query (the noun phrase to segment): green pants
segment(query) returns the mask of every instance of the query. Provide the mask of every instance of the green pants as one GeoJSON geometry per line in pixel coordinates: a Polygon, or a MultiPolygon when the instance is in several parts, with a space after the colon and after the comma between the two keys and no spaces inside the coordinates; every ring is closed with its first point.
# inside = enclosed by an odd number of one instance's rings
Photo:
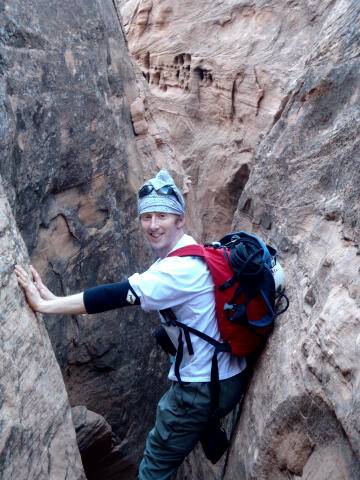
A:
{"type": "MultiPolygon", "coordinates": [[[[182,386],[175,381],[158,403],[155,426],[148,435],[143,459],[139,468],[139,480],[169,480],[172,474],[196,445],[210,416],[211,410],[211,400],[210,383],[186,382],[182,386]]],[[[220,389],[219,404],[222,416],[230,412],[236,405],[245,391],[246,385],[246,371],[228,379],[220,381],[220,389]]]]}

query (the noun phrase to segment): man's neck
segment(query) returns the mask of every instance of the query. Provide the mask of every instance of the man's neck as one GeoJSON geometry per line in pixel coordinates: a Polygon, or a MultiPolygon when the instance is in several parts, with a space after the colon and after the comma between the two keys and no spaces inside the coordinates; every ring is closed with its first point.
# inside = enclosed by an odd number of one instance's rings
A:
{"type": "Polygon", "coordinates": [[[174,249],[178,243],[184,235],[184,231],[182,230],[178,232],[180,233],[179,234],[176,239],[173,243],[170,249],[165,252],[158,252],[160,260],[161,259],[166,258],[169,253],[174,250],[174,249]]]}

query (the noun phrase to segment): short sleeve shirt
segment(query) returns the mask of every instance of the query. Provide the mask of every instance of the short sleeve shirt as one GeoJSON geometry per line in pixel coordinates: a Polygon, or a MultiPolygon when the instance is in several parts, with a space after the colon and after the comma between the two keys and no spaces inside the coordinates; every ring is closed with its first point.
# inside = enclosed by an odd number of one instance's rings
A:
{"type": "MultiPolygon", "coordinates": [[[[129,278],[130,284],[140,299],[141,306],[145,311],[160,310],[171,308],[178,321],[201,331],[217,340],[221,341],[215,314],[214,285],[209,271],[203,259],[196,257],[179,257],[173,256],[157,260],[148,270],[141,274],[136,273],[129,278]]],[[[190,356],[184,341],[184,353],[180,368],[180,375],[183,382],[210,382],[211,364],[214,348],[207,342],[193,334],[190,333],[194,354],[190,356]]],[[[229,378],[241,372],[246,366],[246,358],[239,358],[227,352],[218,354],[219,376],[220,380],[229,378]]],[[[179,328],[167,325],[164,318],[160,315],[163,325],[176,348],[178,344],[179,328]]],[[[192,237],[184,235],[173,249],[196,243],[192,237]]],[[[174,370],[174,365],[172,365],[169,374],[171,380],[177,381],[174,370]]]]}

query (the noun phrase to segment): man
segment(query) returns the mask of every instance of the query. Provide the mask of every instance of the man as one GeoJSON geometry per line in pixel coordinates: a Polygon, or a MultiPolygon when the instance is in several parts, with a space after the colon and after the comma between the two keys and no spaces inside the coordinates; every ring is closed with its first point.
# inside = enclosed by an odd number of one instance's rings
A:
{"type": "MultiPolygon", "coordinates": [[[[43,285],[37,272],[32,268],[33,282],[21,267],[16,266],[15,272],[19,283],[24,289],[29,303],[33,310],[43,313],[56,313],[69,314],[96,313],[114,308],[138,304],[146,311],[171,309],[179,322],[190,326],[220,341],[220,336],[215,315],[214,287],[209,270],[202,259],[195,257],[167,257],[169,253],[178,248],[196,243],[192,237],[184,233],[185,215],[185,203],[171,176],[164,168],[139,190],[138,211],[143,232],[159,259],[143,274],[135,273],[127,281],[95,287],[82,293],[65,297],[56,297],[43,285]]],[[[195,446],[204,430],[212,413],[210,376],[213,347],[198,336],[192,335],[191,340],[194,353],[190,352],[185,341],[179,372],[175,372],[175,363],[170,366],[169,378],[172,382],[169,390],[158,403],[155,426],[148,435],[144,456],[139,468],[139,480],[167,480],[195,446]]],[[[221,415],[227,414],[237,404],[245,389],[246,380],[245,375],[246,361],[226,352],[218,353],[219,383],[219,406],[221,415]]],[[[177,348],[182,335],[181,330],[167,321],[164,314],[160,314],[161,321],[173,345],[177,348]]]]}

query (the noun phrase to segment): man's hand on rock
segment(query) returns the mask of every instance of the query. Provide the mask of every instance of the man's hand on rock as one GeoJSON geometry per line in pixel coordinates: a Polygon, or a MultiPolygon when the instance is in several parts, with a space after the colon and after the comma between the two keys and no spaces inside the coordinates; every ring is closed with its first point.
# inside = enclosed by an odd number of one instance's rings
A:
{"type": "Polygon", "coordinates": [[[32,276],[32,279],[25,270],[20,266],[16,264],[15,268],[15,272],[19,285],[24,289],[28,303],[35,312],[55,314],[67,314],[74,315],[87,313],[85,307],[83,297],[83,292],[73,295],[62,297],[57,297],[43,284],[40,276],[33,266],[30,267],[32,276]]]}
{"type": "Polygon", "coordinates": [[[35,281],[30,278],[28,274],[20,265],[15,265],[15,274],[17,278],[19,285],[24,289],[26,297],[30,307],[35,311],[41,311],[41,307],[43,302],[43,298],[40,292],[41,287],[45,295],[49,294],[53,295],[42,283],[41,279],[39,275],[33,267],[31,267],[32,274],[35,281]]]}
{"type": "Polygon", "coordinates": [[[30,269],[33,276],[33,281],[42,299],[47,300],[51,300],[56,298],[56,297],[43,283],[39,274],[36,270],[32,265],[30,265],[30,269]]]}

